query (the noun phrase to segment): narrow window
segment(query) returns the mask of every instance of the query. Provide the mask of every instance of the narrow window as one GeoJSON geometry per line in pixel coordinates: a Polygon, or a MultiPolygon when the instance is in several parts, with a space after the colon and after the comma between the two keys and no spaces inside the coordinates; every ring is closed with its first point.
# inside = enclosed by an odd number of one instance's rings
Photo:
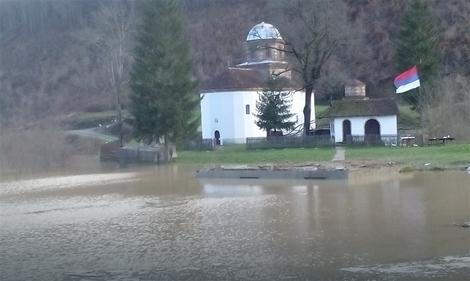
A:
{"type": "Polygon", "coordinates": [[[250,106],[248,103],[245,107],[246,114],[249,115],[250,113],[250,106]]]}
{"type": "Polygon", "coordinates": [[[277,60],[279,59],[278,50],[274,49],[272,49],[272,58],[273,60],[277,60]]]}

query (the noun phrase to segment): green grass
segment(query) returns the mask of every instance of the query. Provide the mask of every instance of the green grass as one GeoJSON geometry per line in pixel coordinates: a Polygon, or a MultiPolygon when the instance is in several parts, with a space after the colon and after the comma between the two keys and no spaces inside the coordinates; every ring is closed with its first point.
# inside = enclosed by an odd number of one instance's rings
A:
{"type": "MultiPolygon", "coordinates": [[[[449,144],[445,145],[441,145],[422,147],[376,147],[346,148],[346,160],[369,160],[381,162],[394,162],[404,167],[409,167],[413,169],[456,168],[462,168],[470,165],[470,144],[449,144]]],[[[175,163],[185,164],[204,165],[211,164],[215,165],[224,164],[286,164],[284,165],[329,161],[333,158],[334,149],[330,148],[284,149],[246,150],[244,145],[229,145],[215,151],[182,151],[178,153],[178,157],[175,163]]]]}
{"type": "Polygon", "coordinates": [[[315,113],[318,117],[319,116],[326,111],[329,107],[329,105],[315,105],[315,113]]]}
{"type": "Polygon", "coordinates": [[[470,165],[470,144],[449,144],[445,145],[441,145],[421,147],[378,147],[356,148],[347,148],[346,153],[346,160],[377,160],[387,162],[389,161],[396,162],[402,165],[417,168],[448,168],[465,167],[470,165]],[[428,163],[428,165],[423,165],[428,163]]]}
{"type": "MultiPolygon", "coordinates": [[[[113,110],[107,110],[109,111],[93,112],[77,112],[70,115],[66,117],[64,117],[62,121],[67,128],[72,129],[84,129],[93,127],[97,127],[100,124],[104,125],[111,123],[112,120],[116,118],[116,112],[113,110]]],[[[125,110],[122,111],[124,118],[130,114],[125,110]]]]}
{"type": "Polygon", "coordinates": [[[68,128],[73,129],[81,129],[95,127],[99,124],[105,124],[109,123],[114,119],[116,115],[115,111],[104,111],[102,112],[80,112],[72,114],[64,119],[64,123],[68,128]]]}
{"type": "Polygon", "coordinates": [[[334,154],[334,149],[330,148],[289,149],[276,149],[254,150],[246,150],[244,145],[223,146],[220,150],[212,151],[182,151],[178,153],[178,158],[176,159],[176,163],[205,165],[203,164],[296,164],[312,162],[330,161],[334,154]]]}

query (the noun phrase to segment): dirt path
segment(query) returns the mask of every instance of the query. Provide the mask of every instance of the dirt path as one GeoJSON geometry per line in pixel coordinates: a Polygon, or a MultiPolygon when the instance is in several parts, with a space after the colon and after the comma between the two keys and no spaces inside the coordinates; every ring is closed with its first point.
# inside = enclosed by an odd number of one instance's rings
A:
{"type": "Polygon", "coordinates": [[[330,161],[335,162],[341,162],[345,161],[345,151],[344,147],[336,147],[335,150],[335,154],[332,160],[330,161]]]}
{"type": "Polygon", "coordinates": [[[98,139],[106,142],[110,142],[118,140],[118,138],[114,136],[110,135],[104,134],[98,131],[97,128],[88,128],[90,129],[74,130],[66,131],[66,134],[74,135],[96,139],[98,139]]]}

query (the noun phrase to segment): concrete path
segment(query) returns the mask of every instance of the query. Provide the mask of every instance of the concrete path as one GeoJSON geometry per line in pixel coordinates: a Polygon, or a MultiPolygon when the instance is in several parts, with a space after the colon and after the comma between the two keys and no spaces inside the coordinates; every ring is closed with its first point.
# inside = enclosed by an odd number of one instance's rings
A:
{"type": "Polygon", "coordinates": [[[332,162],[341,162],[345,160],[345,151],[344,147],[336,147],[335,150],[335,154],[332,160],[332,162]]]}

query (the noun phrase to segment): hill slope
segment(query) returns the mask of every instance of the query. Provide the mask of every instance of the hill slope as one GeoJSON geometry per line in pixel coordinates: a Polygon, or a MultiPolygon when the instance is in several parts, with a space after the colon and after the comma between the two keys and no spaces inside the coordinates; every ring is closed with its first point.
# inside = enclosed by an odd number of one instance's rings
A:
{"type": "MultiPolygon", "coordinates": [[[[111,2],[105,0],[49,1],[18,0],[0,2],[0,119],[3,124],[19,121],[36,120],[76,111],[91,110],[103,110],[112,108],[111,96],[103,80],[103,65],[94,46],[83,35],[96,36],[95,14],[99,7],[111,2]]],[[[333,65],[317,91],[319,97],[330,91],[342,91],[334,77],[355,77],[367,82],[369,94],[377,96],[389,94],[393,91],[391,80],[395,72],[395,41],[407,0],[343,0],[348,4],[347,16],[349,21],[362,29],[365,38],[357,38],[358,46],[345,51],[341,56],[332,60],[333,65]]],[[[269,0],[227,0],[223,1],[203,0],[186,0],[184,9],[188,38],[192,48],[195,74],[202,82],[221,72],[227,66],[243,60],[243,42],[250,27],[262,20],[276,24],[277,16],[270,9],[269,0]]],[[[445,1],[429,0],[439,26],[441,37],[442,74],[458,73],[470,77],[470,0],[451,0],[445,1]]]]}

